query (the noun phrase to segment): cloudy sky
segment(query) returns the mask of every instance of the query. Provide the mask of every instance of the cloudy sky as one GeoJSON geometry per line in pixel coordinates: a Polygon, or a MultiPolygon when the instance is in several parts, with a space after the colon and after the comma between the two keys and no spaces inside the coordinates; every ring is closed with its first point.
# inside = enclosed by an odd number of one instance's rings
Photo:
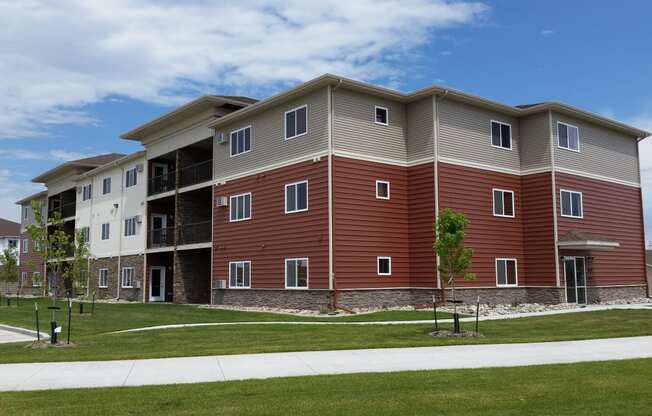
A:
{"type": "MultiPolygon", "coordinates": [[[[146,1],[8,1],[0,0],[0,217],[18,219],[19,211],[12,202],[40,188],[29,179],[65,160],[106,152],[128,152],[137,150],[136,144],[119,139],[118,135],[202,93],[238,94],[261,98],[324,73],[330,72],[407,91],[436,82],[510,104],[559,100],[652,130],[652,57],[649,52],[652,27],[646,19],[652,12],[652,4],[646,1],[625,1],[613,9],[595,7],[595,2],[441,1],[411,0],[302,1],[298,0],[260,1],[146,1]]],[[[646,208],[652,208],[652,138],[641,146],[646,208]]],[[[646,209],[647,217],[652,218],[652,209],[646,209]]]]}

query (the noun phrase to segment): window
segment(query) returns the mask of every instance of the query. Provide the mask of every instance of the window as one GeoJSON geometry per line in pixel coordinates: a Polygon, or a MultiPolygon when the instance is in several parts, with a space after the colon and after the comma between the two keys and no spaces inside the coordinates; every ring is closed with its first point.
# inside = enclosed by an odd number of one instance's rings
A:
{"type": "Polygon", "coordinates": [[[515,217],[514,202],[514,195],[513,191],[498,189],[493,189],[493,210],[494,216],[507,217],[515,217]]]}
{"type": "Polygon", "coordinates": [[[391,257],[377,257],[377,274],[380,276],[387,276],[391,275],[391,257]]]}
{"type": "Polygon", "coordinates": [[[87,243],[90,242],[90,227],[82,227],[80,230],[81,233],[84,241],[85,242],[87,243]]]}
{"type": "Polygon", "coordinates": [[[110,223],[103,223],[101,226],[101,239],[104,240],[108,240],[110,237],[110,223]]]}
{"type": "Polygon", "coordinates": [[[98,270],[98,287],[101,288],[108,288],[108,269],[104,268],[98,270]]]}
{"type": "Polygon", "coordinates": [[[230,197],[230,221],[232,222],[246,220],[251,219],[251,193],[244,194],[236,195],[230,197]]]}
{"type": "Polygon", "coordinates": [[[134,167],[125,172],[126,178],[126,185],[124,186],[128,187],[135,186],[137,183],[137,169],[138,168],[134,167]]]}
{"type": "Polygon", "coordinates": [[[83,201],[90,200],[92,196],[92,184],[87,184],[89,185],[84,185],[82,189],[82,199],[83,201]]]}
{"type": "Polygon", "coordinates": [[[497,286],[517,286],[517,259],[496,259],[496,272],[497,286]]]}
{"type": "Polygon", "coordinates": [[[303,181],[297,183],[285,185],[286,214],[304,211],[308,210],[308,181],[303,181]]]}
{"type": "Polygon", "coordinates": [[[26,220],[28,219],[29,213],[29,208],[27,207],[23,207],[23,219],[26,220]]]}
{"type": "Polygon", "coordinates": [[[375,123],[378,124],[384,125],[388,125],[388,109],[383,107],[377,106],[375,106],[375,123]]]}
{"type": "Polygon", "coordinates": [[[229,287],[234,288],[250,288],[251,280],[251,261],[236,261],[229,263],[229,287]]]}
{"type": "Polygon", "coordinates": [[[569,150],[578,152],[580,151],[579,136],[579,132],[578,127],[565,123],[559,122],[557,123],[558,135],[558,147],[569,150]]]}
{"type": "Polygon", "coordinates": [[[582,197],[582,193],[573,191],[565,190],[562,189],[560,192],[561,206],[561,215],[565,217],[582,218],[583,216],[582,197]]]}
{"type": "Polygon", "coordinates": [[[111,177],[108,177],[103,179],[103,195],[105,195],[111,193],[111,177]]]}
{"type": "Polygon", "coordinates": [[[26,272],[21,272],[21,285],[24,285],[28,278],[28,273],[26,272]]]}
{"type": "Polygon", "coordinates": [[[33,272],[32,279],[32,287],[41,287],[42,282],[41,280],[41,276],[40,272],[33,272]]]}
{"type": "Polygon", "coordinates": [[[285,268],[286,288],[308,288],[309,268],[308,258],[297,258],[295,259],[285,259],[285,268]]]}
{"type": "Polygon", "coordinates": [[[122,269],[121,284],[122,288],[132,288],[133,286],[134,274],[135,269],[132,267],[126,267],[122,269]]]}
{"type": "Polygon", "coordinates": [[[304,106],[285,112],[285,140],[292,138],[300,136],[306,134],[307,130],[307,107],[305,104],[304,106]]]}
{"type": "Polygon", "coordinates": [[[40,249],[39,241],[36,241],[36,240],[32,242],[33,246],[33,251],[38,253],[38,252],[42,251],[40,249]]]}
{"type": "Polygon", "coordinates": [[[8,242],[8,248],[13,249],[13,250],[17,249],[19,242],[19,240],[13,239],[9,239],[8,242]]]}
{"type": "Polygon", "coordinates": [[[131,217],[133,218],[128,218],[124,220],[124,233],[125,237],[134,236],[136,235],[136,217],[131,217]]]}
{"type": "Polygon", "coordinates": [[[376,183],[376,198],[379,199],[384,199],[389,200],[390,198],[390,182],[386,181],[377,180],[376,183]]]}
{"type": "Polygon", "coordinates": [[[27,253],[29,252],[29,240],[27,239],[23,239],[22,242],[22,253],[26,254],[27,253]]]}
{"type": "Polygon", "coordinates": [[[251,150],[251,127],[249,126],[244,128],[234,131],[230,133],[231,139],[231,156],[233,156],[248,152],[251,150]]]}
{"type": "Polygon", "coordinates": [[[506,149],[511,150],[512,146],[511,125],[504,123],[496,121],[491,121],[491,128],[492,146],[506,149]]]}

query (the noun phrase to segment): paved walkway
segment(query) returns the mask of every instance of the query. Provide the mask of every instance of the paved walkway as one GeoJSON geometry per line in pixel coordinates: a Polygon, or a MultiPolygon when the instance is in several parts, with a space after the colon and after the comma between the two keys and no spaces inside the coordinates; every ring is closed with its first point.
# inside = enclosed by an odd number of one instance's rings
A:
{"type": "Polygon", "coordinates": [[[652,358],[652,336],[544,343],[477,345],[383,349],[301,352],[257,354],[93,362],[80,362],[13,364],[0,365],[0,391],[122,386],[154,385],[271,378],[276,377],[396,371],[499,367],[643,358],[652,358]]]}
{"type": "MultiPolygon", "coordinates": [[[[0,324],[0,344],[7,343],[36,341],[37,337],[36,331],[0,324]]],[[[50,337],[45,334],[41,331],[41,336],[43,339],[47,339],[50,337]]]]}

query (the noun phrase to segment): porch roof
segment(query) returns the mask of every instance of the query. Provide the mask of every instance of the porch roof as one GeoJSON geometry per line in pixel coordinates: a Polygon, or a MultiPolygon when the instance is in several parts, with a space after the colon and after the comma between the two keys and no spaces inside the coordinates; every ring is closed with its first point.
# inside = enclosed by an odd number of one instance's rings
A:
{"type": "Polygon", "coordinates": [[[577,230],[571,230],[558,240],[557,244],[560,249],[581,250],[589,250],[593,251],[600,250],[611,250],[620,247],[620,243],[614,240],[610,239],[590,233],[577,230]]]}

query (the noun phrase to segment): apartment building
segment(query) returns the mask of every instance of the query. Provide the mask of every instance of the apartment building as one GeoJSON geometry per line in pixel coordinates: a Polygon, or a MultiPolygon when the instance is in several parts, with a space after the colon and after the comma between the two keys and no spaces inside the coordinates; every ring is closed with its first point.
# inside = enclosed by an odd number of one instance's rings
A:
{"type": "Polygon", "coordinates": [[[32,200],[39,201],[43,210],[43,214],[47,214],[47,191],[42,191],[27,197],[16,203],[21,206],[21,223],[19,224],[20,242],[18,271],[22,282],[22,288],[21,292],[24,294],[37,294],[41,293],[41,287],[45,270],[43,262],[39,255],[35,251],[34,243],[31,238],[27,230],[28,225],[34,224],[35,220],[31,205],[32,200]]]}
{"type": "MultiPolygon", "coordinates": [[[[20,224],[12,221],[0,218],[0,253],[2,253],[8,249],[17,255],[17,262],[20,261],[18,254],[20,249],[20,224]]],[[[0,287],[0,293],[15,291],[15,284],[10,286],[3,283],[0,287]]],[[[0,271],[3,267],[3,262],[0,258],[0,271]]]]}
{"type": "MultiPolygon", "coordinates": [[[[494,303],[558,302],[587,303],[646,295],[643,224],[637,143],[651,133],[560,103],[550,102],[514,107],[439,86],[403,93],[328,74],[261,101],[231,96],[205,96],[122,135],[124,139],[139,141],[145,148],[141,161],[148,184],[135,204],[144,210],[124,215],[141,217],[144,251],[140,289],[131,299],[293,308],[368,307],[426,304],[443,290],[437,276],[431,225],[444,207],[464,212],[471,220],[466,243],[475,250],[472,267],[478,280],[458,283],[464,300],[494,303]]],[[[93,270],[90,281],[102,281],[101,270],[93,270]]],[[[100,248],[93,245],[94,236],[90,238],[94,257],[100,248]]],[[[109,296],[124,297],[116,290],[109,296]]]]}

